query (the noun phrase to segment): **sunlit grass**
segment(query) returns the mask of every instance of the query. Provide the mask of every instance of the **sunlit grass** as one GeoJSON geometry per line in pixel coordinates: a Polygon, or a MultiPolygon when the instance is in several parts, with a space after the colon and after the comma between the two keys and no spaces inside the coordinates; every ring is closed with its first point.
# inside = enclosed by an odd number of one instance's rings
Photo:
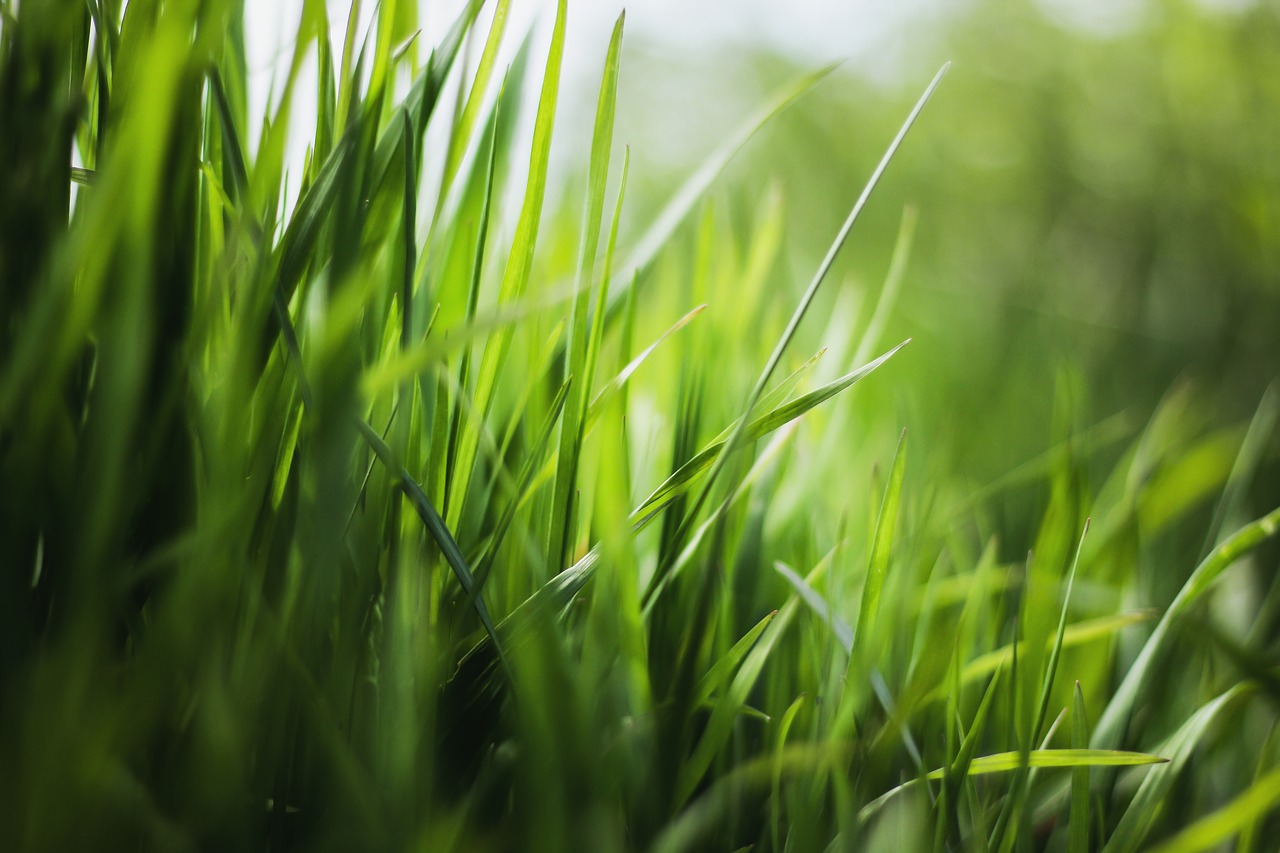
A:
{"type": "Polygon", "coordinates": [[[613,140],[625,21],[600,48],[601,81],[590,139],[563,139],[556,122],[568,8],[559,0],[544,63],[497,67],[508,4],[469,2],[440,44],[419,53],[414,4],[382,2],[367,35],[352,23],[336,56],[324,2],[305,3],[292,69],[314,56],[321,85],[306,93],[290,75],[250,145],[242,8],[236,3],[94,3],[3,4],[0,59],[0,559],[6,583],[0,606],[0,830],[12,849],[900,850],[1136,849],[1165,837],[1196,850],[1232,837],[1265,838],[1275,793],[1275,670],[1266,645],[1224,634],[1204,606],[1280,526],[1280,512],[1241,518],[1278,415],[1273,392],[1249,424],[1192,428],[1193,397],[1174,390],[1143,428],[1113,419],[1079,430],[1064,376],[1057,433],[1041,458],[1009,460],[1010,476],[978,490],[922,451],[900,410],[864,404],[861,388],[906,389],[922,377],[902,366],[905,342],[880,340],[909,262],[917,213],[905,213],[886,281],[864,322],[811,310],[874,187],[917,134],[946,135],[926,117],[941,71],[899,126],[800,293],[779,272],[787,200],[763,179],[743,237],[722,215],[711,187],[753,133],[830,75],[826,68],[782,87],[644,222],[629,224],[629,161],[613,140]],[[1037,492],[1031,554],[1009,554],[995,509],[1012,488],[1037,492]],[[548,182],[553,145],[586,151],[582,197],[566,200],[548,182]],[[291,108],[314,96],[316,121],[304,170],[285,168],[291,108]],[[1202,554],[1159,548],[1203,506],[1214,506],[1202,554]],[[1102,483],[1088,481],[1096,447],[1128,444],[1102,483]],[[1268,747],[1230,731],[1234,712],[1268,747]],[[1167,598],[1144,587],[1152,576],[1174,579],[1167,598]],[[518,109],[534,115],[530,139],[515,132],[518,109]],[[800,327],[824,349],[798,352],[800,327]],[[427,127],[445,129],[440,151],[427,144],[427,127]]]}

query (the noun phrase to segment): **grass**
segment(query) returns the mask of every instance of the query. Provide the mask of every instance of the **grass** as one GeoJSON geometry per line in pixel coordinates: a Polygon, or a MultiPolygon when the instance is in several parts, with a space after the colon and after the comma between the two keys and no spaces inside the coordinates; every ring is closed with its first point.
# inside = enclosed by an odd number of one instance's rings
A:
{"type": "Polygon", "coordinates": [[[945,134],[926,110],[942,71],[905,119],[801,295],[777,281],[785,202],[765,191],[740,242],[708,192],[737,150],[830,72],[811,73],[782,88],[642,223],[630,222],[628,157],[613,142],[625,23],[620,17],[605,49],[591,139],[563,139],[555,125],[568,12],[560,0],[543,65],[527,49],[499,70],[508,3],[471,1],[433,49],[417,44],[417,5],[383,1],[367,34],[351,19],[338,55],[324,3],[304,3],[291,70],[251,141],[242,9],[236,2],[66,2],[0,4],[0,555],[5,587],[0,603],[0,828],[10,849],[1067,850],[1205,849],[1236,836],[1255,845],[1276,827],[1275,662],[1264,628],[1280,591],[1264,574],[1258,635],[1232,636],[1207,603],[1265,556],[1280,510],[1241,518],[1276,424],[1276,394],[1267,395],[1250,425],[1193,426],[1194,397],[1172,391],[1144,428],[1077,430],[1064,379],[1058,435],[1042,458],[1010,461],[1011,478],[974,490],[935,459],[926,469],[894,412],[861,403],[860,387],[909,387],[897,344],[879,341],[908,261],[916,213],[906,213],[882,298],[858,333],[842,312],[809,313],[874,186],[915,134],[945,134]],[[1026,559],[1008,557],[992,508],[1030,483],[1040,520],[1026,559]],[[552,144],[589,151],[580,204],[556,197],[549,178],[552,144]],[[302,171],[285,168],[291,110],[314,96],[316,120],[302,171]],[[1128,445],[1096,488],[1089,482],[1099,433],[1128,445]],[[1202,554],[1157,546],[1197,522],[1202,554]],[[309,56],[321,71],[315,93],[296,82],[309,56]],[[1180,579],[1167,599],[1142,586],[1154,576],[1180,579]],[[523,109],[535,111],[531,139],[514,132],[523,109]],[[795,350],[812,333],[824,339],[817,354],[795,350]]]}

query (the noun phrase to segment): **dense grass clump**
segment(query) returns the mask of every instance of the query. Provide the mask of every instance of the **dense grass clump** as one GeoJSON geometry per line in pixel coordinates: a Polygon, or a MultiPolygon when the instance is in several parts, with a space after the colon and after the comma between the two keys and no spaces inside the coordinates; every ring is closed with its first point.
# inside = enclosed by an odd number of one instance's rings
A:
{"type": "Polygon", "coordinates": [[[235,0],[0,2],[0,845],[7,849],[655,850],[1067,850],[1205,849],[1234,837],[1247,850],[1278,828],[1275,644],[1280,595],[1263,545],[1280,524],[1280,509],[1249,520],[1249,485],[1270,451],[1279,402],[1269,393],[1246,426],[1204,420],[1190,391],[1172,390],[1148,419],[1077,429],[1070,373],[1059,382],[1058,426],[1047,451],[979,490],[915,448],[900,409],[860,406],[856,383],[906,386],[898,341],[880,341],[909,261],[917,213],[904,214],[879,302],[863,323],[844,310],[810,311],[874,187],[942,78],[941,71],[900,126],[800,291],[779,270],[786,201],[763,183],[749,212],[728,225],[707,188],[748,137],[828,74],[820,70],[782,88],[650,218],[628,222],[628,156],[613,141],[624,20],[605,46],[591,137],[563,140],[555,126],[568,9],[559,0],[545,55],[525,48],[500,69],[509,3],[470,0],[436,46],[421,45],[416,3],[383,0],[364,32],[357,3],[338,50],[324,2],[304,2],[292,64],[251,140],[243,10],[235,0]],[[548,185],[552,142],[586,152],[576,199],[548,185]],[[315,122],[300,171],[286,168],[292,113],[313,98],[315,122]],[[1032,542],[1001,528],[999,507],[1008,494],[1031,495],[1032,542]],[[315,92],[296,82],[306,61],[320,70],[315,92]],[[1098,477],[1099,448],[1115,463],[1098,477]]]}

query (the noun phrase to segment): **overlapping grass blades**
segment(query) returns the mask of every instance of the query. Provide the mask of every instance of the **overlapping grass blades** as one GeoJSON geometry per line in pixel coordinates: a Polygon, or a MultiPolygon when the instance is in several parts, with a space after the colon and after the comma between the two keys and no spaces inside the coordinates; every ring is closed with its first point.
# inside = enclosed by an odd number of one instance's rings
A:
{"type": "Polygon", "coordinates": [[[838,76],[826,67],[779,88],[642,223],[628,223],[631,197],[654,192],[612,145],[625,57],[621,17],[602,49],[595,126],[576,140],[555,127],[572,5],[558,0],[545,45],[526,35],[506,69],[511,3],[466,0],[435,46],[424,45],[414,2],[354,3],[337,46],[325,2],[301,3],[296,41],[259,121],[252,121],[242,3],[0,2],[0,128],[0,201],[0,832],[14,849],[893,849],[903,824],[935,849],[1199,847],[1274,829],[1274,752],[1213,735],[1235,708],[1249,732],[1272,728],[1270,647],[1247,632],[1177,630],[1248,557],[1261,562],[1280,521],[1275,510],[1232,532],[1270,455],[1278,403],[1270,391],[1247,430],[1214,422],[1193,429],[1191,396],[1174,392],[1127,451],[1128,414],[1079,432],[1065,403],[1056,449],[981,490],[934,457],[929,425],[912,426],[910,459],[894,390],[922,380],[913,350],[881,345],[909,291],[912,239],[930,232],[928,198],[905,207],[877,306],[857,338],[848,307],[865,299],[852,275],[811,342],[801,327],[867,200],[943,73],[915,104],[802,293],[789,292],[782,269],[798,200],[770,187],[738,217],[715,185],[732,157],[801,95],[838,76]],[[1148,591],[1170,572],[1198,509],[1206,516],[1205,554],[1166,609],[1148,591]],[[555,145],[590,151],[580,186],[555,174],[555,145]],[[1088,487],[1100,451],[1120,456],[1099,490],[1088,487]],[[288,157],[308,101],[305,162],[288,157]],[[876,370],[858,404],[835,399],[876,370]],[[537,105],[530,139],[521,138],[519,110],[537,105]],[[1127,646],[1155,613],[1161,614],[1146,644],[1127,646]],[[1040,515],[1034,537],[1005,517],[1040,515]]]}

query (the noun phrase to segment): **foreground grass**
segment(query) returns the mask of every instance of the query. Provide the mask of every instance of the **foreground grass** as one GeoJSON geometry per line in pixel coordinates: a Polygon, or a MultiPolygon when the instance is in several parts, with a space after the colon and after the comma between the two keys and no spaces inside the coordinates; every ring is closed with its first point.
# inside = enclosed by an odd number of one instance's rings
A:
{"type": "MultiPolygon", "coordinates": [[[[858,412],[855,383],[904,383],[877,332],[909,255],[913,218],[906,217],[879,311],[853,336],[842,314],[828,317],[819,354],[791,352],[796,333],[870,190],[904,136],[897,136],[804,292],[792,297],[771,278],[785,215],[778,197],[764,193],[742,249],[700,197],[742,140],[823,75],[782,90],[628,244],[619,244],[628,173],[611,140],[623,21],[606,49],[592,138],[566,142],[591,152],[579,211],[549,206],[547,179],[567,10],[560,2],[545,62],[496,67],[506,3],[480,24],[474,1],[423,61],[413,4],[382,3],[369,35],[350,25],[340,56],[331,51],[324,3],[306,3],[292,69],[314,54],[322,84],[306,94],[288,78],[259,138],[249,143],[242,12],[236,2],[4,5],[1,125],[0,211],[0,515],[2,710],[0,825],[16,849],[122,848],[547,849],[1135,849],[1163,837],[1180,850],[1264,838],[1276,800],[1273,667],[1259,638],[1226,633],[1204,604],[1276,530],[1280,514],[1241,520],[1245,492],[1275,428],[1276,398],[1268,397],[1247,429],[1192,430],[1193,398],[1176,392],[1132,435],[1111,476],[1094,488],[1085,473],[1103,429],[1073,433],[1065,403],[1061,443],[1010,478],[1039,488],[1044,515],[1030,557],[1004,554],[986,509],[1008,482],[974,495],[938,470],[917,474],[910,440],[886,412],[858,412]],[[314,93],[317,119],[303,174],[285,174],[289,110],[314,93]],[[1201,554],[1149,548],[1216,500],[1201,554]],[[514,133],[519,109],[536,112],[531,140],[514,133]],[[1138,584],[1173,575],[1181,589],[1147,591],[1138,584]],[[461,69],[460,48],[472,36],[480,58],[461,69]],[[442,151],[425,144],[427,126],[446,128],[442,151]],[[844,465],[846,493],[819,487],[844,465]]],[[[1278,593],[1267,579],[1262,632],[1278,593]]]]}

